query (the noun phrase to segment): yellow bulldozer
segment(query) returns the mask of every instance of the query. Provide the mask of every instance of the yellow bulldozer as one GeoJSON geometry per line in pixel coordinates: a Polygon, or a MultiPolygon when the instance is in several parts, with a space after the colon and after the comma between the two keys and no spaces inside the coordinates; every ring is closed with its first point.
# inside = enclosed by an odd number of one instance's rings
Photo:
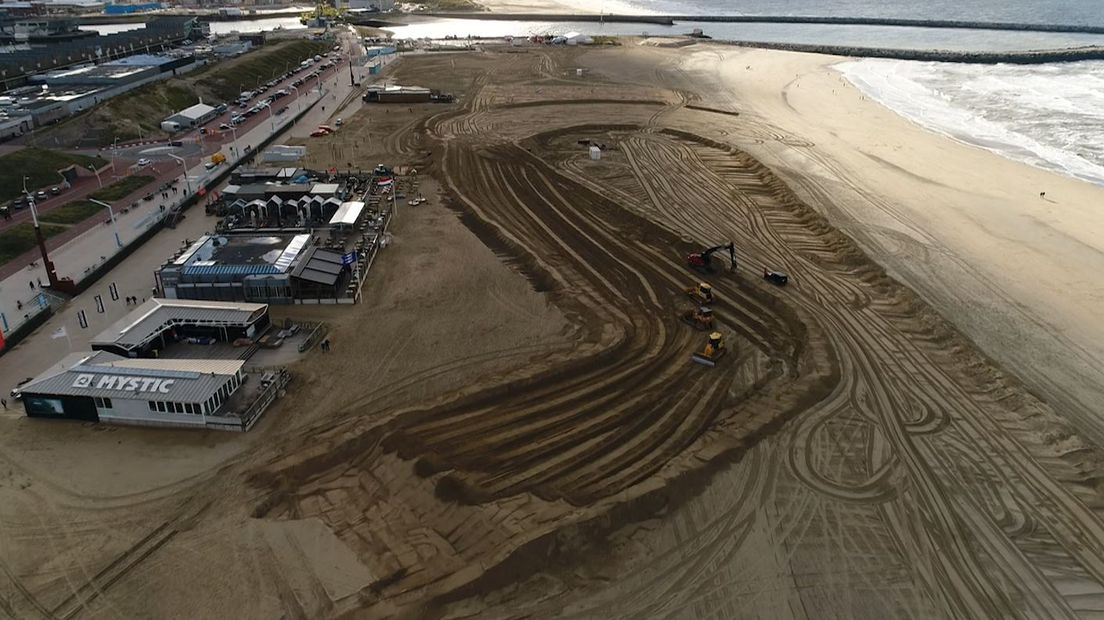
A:
{"type": "Polygon", "coordinates": [[[698,330],[703,331],[712,329],[714,323],[714,319],[712,311],[709,307],[701,306],[697,306],[684,312],[679,315],[680,320],[698,330]]]}
{"type": "Polygon", "coordinates": [[[713,293],[711,285],[705,282],[701,282],[695,287],[689,288],[685,290],[687,295],[702,305],[707,305],[713,303],[713,293]]]}
{"type": "Polygon", "coordinates": [[[718,360],[722,358],[727,352],[723,342],[723,335],[719,332],[712,332],[709,336],[708,340],[703,350],[699,353],[693,354],[691,361],[711,368],[716,366],[718,360]]]}

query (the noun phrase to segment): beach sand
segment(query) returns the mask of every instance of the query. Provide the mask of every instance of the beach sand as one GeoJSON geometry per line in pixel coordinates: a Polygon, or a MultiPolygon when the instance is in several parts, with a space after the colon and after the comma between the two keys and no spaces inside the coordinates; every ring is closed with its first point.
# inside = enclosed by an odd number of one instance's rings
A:
{"type": "Polygon", "coordinates": [[[254,617],[906,617],[1053,617],[1104,608],[1099,451],[1093,404],[1100,404],[1101,312],[1101,189],[1027,166],[918,128],[861,95],[831,68],[839,59],[702,44],[663,48],[628,40],[622,47],[493,49],[469,53],[411,54],[388,69],[390,78],[455,93],[458,103],[345,108],[341,133],[309,140],[309,166],[328,167],[350,159],[418,167],[426,206],[400,207],[392,238],[355,307],[287,306],[273,314],[329,322],[335,350],[293,364],[294,384],[250,434],[242,437],[30,421],[14,410],[0,418],[0,596],[6,615],[254,617]],[[685,253],[728,238],[738,242],[739,270],[713,274],[715,315],[731,352],[710,370],[689,361],[705,336],[677,321],[698,276],[685,268],[685,253]],[[951,332],[949,321],[1028,386],[1024,388],[951,332]],[[790,285],[776,288],[759,278],[762,262],[791,273],[790,285]],[[880,266],[916,291],[948,321],[881,273],[880,266]],[[875,265],[810,208],[855,239],[875,265]],[[609,147],[597,161],[584,146],[594,141],[609,147]]]}
{"type": "Polygon", "coordinates": [[[889,273],[914,289],[986,351],[1053,403],[1088,436],[1104,440],[1104,427],[1096,411],[1104,400],[1104,283],[1104,188],[1043,170],[921,128],[867,97],[832,68],[839,57],[703,45],[679,52],[683,68],[697,82],[715,86],[698,90],[708,104],[737,109],[747,118],[776,129],[780,139],[752,139],[739,145],[783,176],[800,195],[858,242],[889,273]]]}

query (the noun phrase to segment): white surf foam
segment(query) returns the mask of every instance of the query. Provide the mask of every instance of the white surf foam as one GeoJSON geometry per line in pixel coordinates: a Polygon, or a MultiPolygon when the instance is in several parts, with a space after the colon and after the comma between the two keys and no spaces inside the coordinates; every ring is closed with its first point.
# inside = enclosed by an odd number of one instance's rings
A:
{"type": "Polygon", "coordinates": [[[1040,65],[985,65],[869,59],[842,63],[835,67],[867,95],[921,126],[1015,159],[1104,186],[1104,62],[1097,61],[1040,65]]]}

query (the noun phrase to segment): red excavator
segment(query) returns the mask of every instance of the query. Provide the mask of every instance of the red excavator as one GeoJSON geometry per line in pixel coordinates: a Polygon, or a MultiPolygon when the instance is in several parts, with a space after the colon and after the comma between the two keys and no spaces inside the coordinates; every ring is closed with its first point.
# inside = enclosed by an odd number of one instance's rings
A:
{"type": "Polygon", "coordinates": [[[687,256],[687,260],[688,266],[699,271],[710,273],[714,273],[716,269],[712,256],[716,251],[727,249],[729,253],[731,265],[731,272],[736,270],[737,264],[733,241],[729,243],[708,248],[700,252],[692,253],[687,256]]]}

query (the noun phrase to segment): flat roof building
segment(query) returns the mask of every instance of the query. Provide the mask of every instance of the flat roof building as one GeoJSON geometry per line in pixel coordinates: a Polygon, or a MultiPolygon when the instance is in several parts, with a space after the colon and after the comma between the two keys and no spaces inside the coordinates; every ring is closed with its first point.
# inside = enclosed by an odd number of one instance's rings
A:
{"type": "Polygon", "coordinates": [[[214,347],[217,342],[234,342],[240,338],[259,339],[269,326],[267,306],[259,304],[230,304],[153,298],[91,340],[92,351],[72,353],[22,387],[21,396],[28,417],[72,419],[123,424],[207,428],[242,431],[249,429],[287,380],[286,372],[269,371],[258,379],[255,390],[240,390],[250,375],[243,369],[250,350],[226,347],[235,359],[182,359],[160,356],[171,344],[186,342],[214,347]]]}
{"type": "Polygon", "coordinates": [[[204,124],[214,118],[218,115],[216,108],[207,104],[197,103],[166,118],[162,123],[176,123],[182,128],[199,126],[204,124]]]}
{"type": "Polygon", "coordinates": [[[184,299],[151,298],[125,317],[114,323],[89,341],[91,348],[129,357],[141,357],[165,348],[169,343],[182,337],[207,337],[226,342],[230,342],[238,338],[254,338],[269,326],[268,305],[252,303],[222,303],[214,301],[196,301],[184,299]]]}
{"type": "Polygon", "coordinates": [[[424,103],[432,101],[432,93],[430,89],[416,86],[382,85],[371,85],[366,88],[363,98],[364,102],[389,103],[424,103]]]}
{"type": "MultiPolygon", "coordinates": [[[[157,274],[160,289],[166,298],[177,300],[238,300],[263,303],[279,304],[335,302],[349,297],[347,289],[352,277],[352,266],[355,261],[341,251],[318,247],[310,235],[260,231],[254,234],[237,234],[204,236],[161,267],[157,274]]],[[[343,221],[355,223],[363,210],[354,208],[357,203],[351,203],[343,215],[343,221]]]]}

